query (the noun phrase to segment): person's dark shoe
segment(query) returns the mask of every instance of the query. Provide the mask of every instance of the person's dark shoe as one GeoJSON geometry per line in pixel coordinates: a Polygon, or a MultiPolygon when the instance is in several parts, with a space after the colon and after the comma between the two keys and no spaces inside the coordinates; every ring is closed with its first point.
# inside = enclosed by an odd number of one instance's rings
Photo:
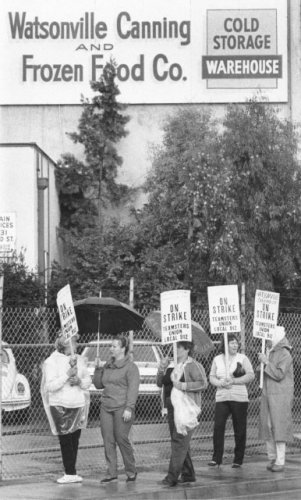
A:
{"type": "Polygon", "coordinates": [[[196,478],[185,477],[181,477],[178,479],[178,483],[180,484],[189,483],[196,482],[196,478]]]}
{"type": "Polygon", "coordinates": [[[232,468],[240,468],[241,466],[241,464],[235,463],[233,463],[232,466],[232,468]]]}
{"type": "Polygon", "coordinates": [[[126,480],[126,482],[132,482],[136,481],[137,475],[137,471],[134,476],[128,476],[126,480]]]}
{"type": "Polygon", "coordinates": [[[167,478],[164,478],[161,482],[162,484],[166,486],[173,487],[177,485],[177,482],[171,480],[166,477],[167,478]]]}
{"type": "Polygon", "coordinates": [[[284,466],[282,465],[278,465],[274,464],[271,469],[272,472],[283,472],[284,470],[284,466]]]}
{"type": "Polygon", "coordinates": [[[271,464],[268,464],[266,468],[271,471],[276,461],[275,459],[272,459],[270,463],[271,464]]]}
{"type": "Polygon", "coordinates": [[[107,477],[103,479],[100,482],[101,485],[106,485],[111,483],[119,481],[117,477],[107,477]]]}

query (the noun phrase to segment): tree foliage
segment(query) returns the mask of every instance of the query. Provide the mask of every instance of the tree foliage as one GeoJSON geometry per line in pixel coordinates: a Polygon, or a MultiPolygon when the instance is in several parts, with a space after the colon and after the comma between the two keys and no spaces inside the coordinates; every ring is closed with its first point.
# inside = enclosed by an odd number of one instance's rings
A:
{"type": "Polygon", "coordinates": [[[103,217],[103,208],[107,202],[118,201],[127,193],[126,186],[118,184],[116,180],[118,169],[123,163],[122,157],[118,154],[115,144],[128,134],[125,127],[130,118],[124,112],[126,106],[116,100],[120,92],[115,82],[117,64],[112,59],[105,65],[100,81],[91,81],[91,88],[96,94],[91,100],[81,97],[82,111],[78,126],[78,132],[68,133],[73,142],[82,144],[84,148],[84,161],[78,161],[72,154],[64,154],[59,164],[56,178],[59,191],[61,211],[62,215],[61,222],[61,227],[65,229],[64,236],[67,240],[66,229],[75,230],[81,234],[84,230],[98,226],[102,229],[103,217]]]}

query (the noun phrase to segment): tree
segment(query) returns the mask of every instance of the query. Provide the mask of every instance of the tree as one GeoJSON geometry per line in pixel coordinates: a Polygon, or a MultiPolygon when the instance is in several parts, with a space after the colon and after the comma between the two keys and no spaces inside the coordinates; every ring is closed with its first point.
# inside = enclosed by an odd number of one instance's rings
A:
{"type": "Polygon", "coordinates": [[[98,94],[90,101],[82,97],[81,101],[83,108],[82,114],[79,121],[78,132],[68,134],[73,141],[84,146],[84,162],[78,161],[74,156],[69,154],[63,155],[57,174],[57,183],[59,190],[62,215],[61,224],[63,228],[76,230],[80,233],[86,228],[93,228],[97,225],[96,214],[98,218],[98,225],[101,235],[103,222],[103,207],[106,201],[119,200],[127,191],[126,186],[117,184],[116,180],[118,169],[122,164],[122,158],[117,152],[115,144],[128,133],[124,128],[130,118],[124,113],[126,106],[116,101],[120,92],[115,82],[117,65],[112,58],[105,66],[100,81],[91,81],[91,89],[98,94]]]}
{"type": "Polygon", "coordinates": [[[245,282],[252,298],[256,288],[275,290],[284,287],[290,290],[300,283],[300,231],[301,215],[300,192],[300,170],[297,157],[298,133],[291,123],[280,118],[276,109],[259,96],[244,105],[229,106],[223,124],[218,128],[208,111],[185,108],[169,118],[165,124],[163,146],[154,152],[152,169],[147,184],[149,195],[148,205],[139,213],[140,233],[141,241],[147,241],[147,248],[163,249],[167,244],[173,247],[174,266],[171,273],[196,295],[210,283],[231,284],[245,282]]]}

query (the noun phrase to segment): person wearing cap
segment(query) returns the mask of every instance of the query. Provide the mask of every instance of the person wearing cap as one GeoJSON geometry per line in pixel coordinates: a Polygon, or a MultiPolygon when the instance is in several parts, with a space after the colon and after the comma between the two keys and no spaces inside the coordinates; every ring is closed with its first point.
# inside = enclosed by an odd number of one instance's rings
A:
{"type": "Polygon", "coordinates": [[[50,425],[53,434],[58,436],[60,445],[63,464],[65,472],[64,476],[57,480],[58,484],[77,483],[82,482],[82,477],[77,475],[76,466],[77,455],[81,430],[86,427],[87,423],[89,408],[89,393],[88,389],[92,382],[84,358],[76,355],[77,343],[78,336],[76,335],[67,340],[61,333],[55,343],[55,350],[44,362],[42,368],[42,372],[41,392],[44,406],[50,425]]]}
{"type": "Polygon", "coordinates": [[[294,383],[293,362],[291,354],[291,347],[285,335],[285,328],[277,325],[272,342],[268,339],[266,343],[268,351],[267,355],[262,353],[257,354],[259,361],[264,364],[263,386],[262,391],[259,421],[259,439],[266,441],[266,446],[268,458],[270,462],[267,466],[267,469],[273,472],[281,472],[284,470],[285,462],[286,442],[293,438],[293,430],[292,409],[294,389],[294,383]]]}
{"type": "Polygon", "coordinates": [[[107,469],[106,477],[101,480],[101,485],[107,485],[118,481],[118,462],[116,445],[118,445],[123,459],[125,472],[127,477],[126,482],[134,482],[137,476],[137,472],[133,448],[129,439],[129,433],[134,422],[135,412],[135,405],[138,397],[140,378],[138,366],[131,359],[129,353],[129,341],[127,337],[119,335],[112,340],[110,351],[111,358],[101,367],[98,357],[96,360],[93,381],[94,386],[98,389],[103,389],[101,398],[100,415],[100,423],[104,446],[107,469]]]}

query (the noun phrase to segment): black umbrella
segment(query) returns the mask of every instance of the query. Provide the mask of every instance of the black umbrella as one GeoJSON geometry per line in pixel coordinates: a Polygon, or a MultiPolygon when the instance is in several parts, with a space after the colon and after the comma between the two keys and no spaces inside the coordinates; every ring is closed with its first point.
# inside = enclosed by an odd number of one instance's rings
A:
{"type": "Polygon", "coordinates": [[[102,332],[111,335],[116,335],[119,333],[131,330],[138,330],[142,328],[144,317],[133,308],[113,298],[107,297],[90,297],[81,300],[75,301],[74,306],[76,316],[79,330],[79,334],[87,334],[91,335],[102,332]]]}

